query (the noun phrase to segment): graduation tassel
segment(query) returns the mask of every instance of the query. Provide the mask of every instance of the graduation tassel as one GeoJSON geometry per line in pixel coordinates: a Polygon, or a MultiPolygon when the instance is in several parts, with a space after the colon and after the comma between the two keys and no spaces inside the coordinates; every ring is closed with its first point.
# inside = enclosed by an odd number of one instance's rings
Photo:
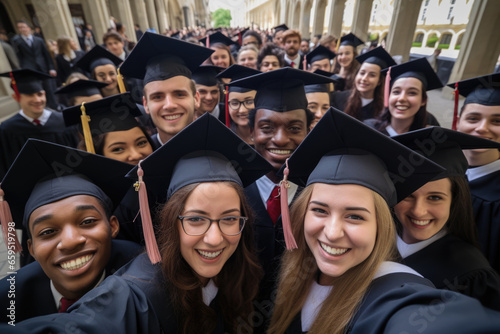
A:
{"type": "Polygon", "coordinates": [[[280,181],[280,195],[281,215],[286,248],[290,250],[298,248],[295,240],[293,235],[290,218],[289,212],[288,201],[288,189],[290,186],[287,179],[289,173],[288,162],[287,158],[285,162],[284,176],[282,181],[280,181]]]}
{"type": "Polygon", "coordinates": [[[336,53],[340,52],[339,51],[340,44],[341,40],[341,38],[338,38],[336,48],[336,53]]]}
{"type": "Polygon", "coordinates": [[[452,124],[452,130],[457,130],[458,112],[459,97],[458,82],[455,83],[455,87],[454,94],[455,94],[454,99],[454,110],[452,124]]]}
{"type": "Polygon", "coordinates": [[[118,68],[117,71],[117,80],[119,88],[120,94],[125,93],[127,92],[124,83],[124,81],[123,77],[120,72],[120,68],[118,68]]]}
{"type": "Polygon", "coordinates": [[[82,128],[87,152],[96,154],[95,153],[95,151],[94,147],[91,133],[89,124],[90,120],[90,116],[87,115],[86,112],[84,105],[85,102],[82,102],[82,104],[80,108],[82,113],[81,118],[82,128]]]}
{"type": "Polygon", "coordinates": [[[241,47],[242,43],[242,37],[241,32],[242,31],[238,32],[238,38],[239,44],[241,47]]]}
{"type": "Polygon", "coordinates": [[[15,226],[10,209],[8,202],[4,198],[4,191],[0,188],[0,222],[3,236],[5,244],[9,250],[12,250],[16,253],[20,253],[22,251],[22,247],[17,237],[15,226]],[[14,247],[11,249],[11,244],[14,247]]]}
{"type": "Polygon", "coordinates": [[[155,264],[161,261],[161,257],[155,235],[154,231],[150,212],[146,186],[143,180],[144,171],[141,167],[142,159],[138,165],[138,169],[137,173],[138,177],[138,180],[135,184],[135,190],[138,191],[139,199],[140,210],[142,222],[144,239],[145,239],[146,248],[148,256],[152,264],[155,264]]]}
{"type": "Polygon", "coordinates": [[[226,125],[229,129],[230,127],[230,118],[228,106],[228,97],[229,93],[228,90],[228,86],[226,85],[224,94],[225,92],[225,111],[226,125]]]}
{"type": "Polygon", "coordinates": [[[306,71],[307,71],[307,57],[308,56],[304,55],[303,64],[303,70],[306,71]]]}
{"type": "Polygon", "coordinates": [[[20,99],[20,94],[18,90],[17,84],[14,77],[12,72],[9,72],[9,77],[10,75],[12,87],[14,91],[17,98],[18,99],[20,99]]]}
{"type": "Polygon", "coordinates": [[[206,40],[206,46],[208,49],[210,45],[209,40],[210,36],[209,38],[210,35],[207,35],[206,40]]]}
{"type": "Polygon", "coordinates": [[[387,73],[385,80],[384,91],[384,107],[388,109],[389,103],[390,83],[391,79],[391,74],[390,76],[391,71],[391,67],[389,67],[387,73]]]}

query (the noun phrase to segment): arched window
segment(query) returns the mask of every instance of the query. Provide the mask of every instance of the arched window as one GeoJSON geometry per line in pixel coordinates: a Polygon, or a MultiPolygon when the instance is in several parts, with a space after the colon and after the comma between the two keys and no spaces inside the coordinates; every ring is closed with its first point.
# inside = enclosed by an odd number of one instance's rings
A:
{"type": "Polygon", "coordinates": [[[448,49],[452,38],[452,34],[450,33],[445,33],[441,36],[440,41],[438,47],[438,48],[443,49],[448,49]]]}

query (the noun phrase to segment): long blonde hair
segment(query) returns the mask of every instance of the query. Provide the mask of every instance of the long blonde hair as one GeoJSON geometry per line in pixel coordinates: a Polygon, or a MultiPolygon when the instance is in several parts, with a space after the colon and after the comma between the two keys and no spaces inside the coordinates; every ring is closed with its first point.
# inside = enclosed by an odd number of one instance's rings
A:
{"type": "MultiPolygon", "coordinates": [[[[333,290],[325,300],[308,334],[323,333],[327,327],[329,333],[342,333],[356,312],[377,270],[382,262],[393,259],[396,253],[395,242],[396,238],[395,227],[387,202],[377,193],[373,192],[377,224],[376,241],[372,252],[363,262],[345,272],[342,276],[335,278],[333,290]]],[[[291,208],[291,218],[293,233],[298,246],[297,250],[287,252],[283,257],[275,306],[268,332],[270,334],[280,334],[285,332],[296,315],[301,311],[309,292],[312,283],[318,276],[318,268],[312,253],[307,245],[304,235],[304,221],[314,185],[313,183],[304,189],[291,208]]]]}

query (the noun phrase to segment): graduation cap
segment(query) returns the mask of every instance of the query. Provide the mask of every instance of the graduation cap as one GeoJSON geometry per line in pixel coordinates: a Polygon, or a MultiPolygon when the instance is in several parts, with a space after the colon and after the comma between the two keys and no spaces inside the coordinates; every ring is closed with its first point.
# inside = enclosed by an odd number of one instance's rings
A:
{"type": "MultiPolygon", "coordinates": [[[[237,64],[234,64],[217,74],[216,78],[228,78],[234,81],[238,80],[258,74],[262,73],[261,71],[237,64]]],[[[235,86],[229,86],[228,92],[238,92],[245,93],[253,89],[235,86]]]]}
{"type": "Polygon", "coordinates": [[[330,108],[293,153],[288,162],[289,172],[288,178],[300,185],[309,185],[315,183],[340,184],[357,184],[368,188],[380,194],[386,201],[390,207],[405,198],[444,170],[443,168],[426,158],[339,110],[330,108]]]}
{"type": "Polygon", "coordinates": [[[446,85],[449,87],[455,89],[455,97],[454,116],[452,125],[452,129],[456,129],[456,125],[458,118],[458,105],[459,95],[465,96],[464,105],[472,103],[488,106],[500,106],[500,73],[494,73],[465,80],[446,85]]]}
{"type": "MultiPolygon", "coordinates": [[[[1,187],[5,195],[5,200],[9,201],[12,212],[19,214],[15,221],[17,229],[24,227],[27,231],[29,218],[34,210],[44,205],[55,202],[68,197],[79,195],[89,195],[98,198],[105,205],[107,212],[111,212],[114,207],[118,205],[133,182],[123,177],[132,168],[129,164],[64,146],[36,139],[29,139],[24,146],[9,169],[1,183],[1,187]]],[[[7,224],[4,220],[1,224],[7,224]]]]}
{"type": "Polygon", "coordinates": [[[312,64],[314,62],[319,61],[325,59],[330,59],[328,60],[334,59],[336,55],[329,49],[321,45],[318,45],[317,47],[313,49],[310,53],[307,54],[306,59],[308,64],[312,64]]]}
{"type": "Polygon", "coordinates": [[[350,33],[340,38],[340,45],[342,46],[349,45],[354,47],[355,48],[360,45],[364,44],[364,42],[355,35],[352,33],[350,33]]]}
{"type": "MultiPolygon", "coordinates": [[[[206,113],[185,128],[165,144],[154,152],[128,173],[127,177],[135,178],[139,175],[139,197],[146,195],[145,184],[149,194],[154,194],[159,203],[164,203],[178,190],[190,184],[202,182],[220,182],[225,181],[234,182],[243,187],[247,186],[263,175],[272,170],[272,166],[247,144],[212,115],[206,113]]],[[[152,225],[147,206],[141,205],[141,213],[147,250],[152,264],[160,261],[159,254],[152,230],[152,225]]],[[[147,204],[143,197],[140,202],[147,204]]]]}
{"type": "Polygon", "coordinates": [[[442,83],[433,69],[426,58],[421,58],[411,61],[398,65],[390,67],[390,74],[391,88],[395,81],[401,78],[412,77],[417,79],[421,81],[423,85],[423,89],[427,91],[443,87],[442,83]]]}
{"type": "Polygon", "coordinates": [[[98,135],[111,132],[120,131],[125,131],[140,125],[135,118],[143,115],[129,93],[124,93],[111,96],[95,101],[76,106],[70,107],[63,110],[63,116],[66,126],[70,126],[78,124],[82,125],[87,151],[94,153],[95,152],[92,140],[92,135],[98,135]]]}
{"type": "Polygon", "coordinates": [[[45,74],[41,72],[29,69],[17,69],[7,72],[1,73],[0,77],[6,77],[11,79],[11,86],[18,97],[20,93],[21,94],[31,94],[39,92],[44,90],[43,85],[43,80],[53,78],[52,76],[45,74]]]}
{"type": "Polygon", "coordinates": [[[275,32],[276,34],[276,32],[289,30],[289,28],[286,24],[282,24],[277,26],[276,26],[273,28],[275,32]]]}
{"type": "Polygon", "coordinates": [[[75,63],[74,67],[77,67],[89,73],[93,73],[94,69],[99,66],[108,65],[108,64],[113,65],[117,67],[121,64],[123,60],[110,52],[101,46],[97,45],[89,51],[80,59],[75,63]]]}
{"type": "Polygon", "coordinates": [[[239,80],[233,81],[228,86],[237,86],[257,90],[255,101],[255,109],[267,109],[279,112],[284,112],[299,109],[307,109],[307,100],[305,94],[304,85],[315,84],[326,84],[332,82],[332,80],[323,76],[288,67],[279,69],[259,74],[239,80]]]}
{"type": "Polygon", "coordinates": [[[383,47],[380,46],[376,48],[356,57],[359,63],[364,63],[364,62],[377,65],[383,70],[388,67],[396,65],[396,63],[391,56],[383,47]]]}
{"type": "Polygon", "coordinates": [[[197,68],[192,74],[192,78],[196,84],[207,86],[214,86],[218,85],[217,74],[224,70],[224,68],[218,66],[210,65],[202,65],[197,68]]]}
{"type": "Polygon", "coordinates": [[[199,67],[214,51],[201,46],[180,40],[153,33],[146,32],[120,67],[121,73],[125,76],[144,80],[144,85],[153,81],[162,81],[177,76],[184,76],[191,79],[191,73],[199,67]]]}
{"type": "Polygon", "coordinates": [[[218,31],[212,34],[211,34],[206,37],[200,39],[200,42],[207,46],[207,47],[212,45],[216,43],[221,43],[227,46],[229,46],[236,43],[234,42],[229,38],[220,32],[218,31]]]}
{"type": "Polygon", "coordinates": [[[89,97],[97,94],[101,94],[100,89],[105,87],[108,85],[107,83],[94,80],[84,80],[80,79],[68,85],[64,85],[59,88],[55,91],[55,94],[66,94],[69,98],[73,98],[79,96],[89,97]]]}
{"type": "Polygon", "coordinates": [[[443,167],[447,170],[433,178],[434,181],[452,176],[464,176],[468,166],[468,162],[462,150],[471,149],[493,148],[500,149],[500,143],[448,129],[436,126],[420,129],[392,137],[393,139],[414,150],[443,167]]]}
{"type": "Polygon", "coordinates": [[[315,84],[313,85],[308,85],[304,86],[305,92],[306,94],[311,93],[318,93],[316,92],[324,93],[328,93],[330,92],[329,85],[325,84],[315,84]]]}

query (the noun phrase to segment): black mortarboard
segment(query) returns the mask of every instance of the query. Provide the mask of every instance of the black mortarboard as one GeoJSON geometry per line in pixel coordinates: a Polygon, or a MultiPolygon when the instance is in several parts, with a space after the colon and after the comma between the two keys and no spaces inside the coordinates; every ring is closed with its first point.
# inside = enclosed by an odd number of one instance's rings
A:
{"type": "Polygon", "coordinates": [[[363,54],[356,57],[359,63],[367,62],[366,63],[374,64],[380,66],[382,70],[390,66],[396,65],[396,63],[388,52],[384,48],[380,46],[363,54]]]}
{"type": "Polygon", "coordinates": [[[279,112],[284,112],[299,109],[307,109],[307,100],[305,94],[304,85],[315,84],[324,84],[331,83],[332,80],[323,76],[288,67],[259,74],[229,83],[229,86],[237,86],[257,90],[255,101],[255,109],[267,109],[279,112]]]}
{"type": "Polygon", "coordinates": [[[5,199],[9,201],[13,213],[18,213],[16,228],[22,228],[19,219],[23,218],[23,225],[26,229],[29,217],[34,210],[44,205],[75,195],[89,195],[99,198],[111,213],[114,206],[118,205],[126,192],[130,187],[132,182],[123,177],[130,170],[131,165],[112,159],[56,144],[34,139],[29,139],[20,152],[1,183],[2,188],[5,193],[5,199]]]}
{"type": "Polygon", "coordinates": [[[431,90],[443,87],[442,83],[430,65],[426,58],[420,58],[415,60],[404,63],[400,65],[392,66],[390,74],[391,78],[390,87],[392,87],[393,83],[400,78],[411,77],[415,78],[421,81],[423,85],[424,90],[431,90]]]}
{"type": "MultiPolygon", "coordinates": [[[[261,71],[240,65],[234,64],[229,67],[220,73],[215,77],[220,78],[228,78],[234,81],[238,80],[258,74],[262,73],[261,71]]],[[[251,89],[242,87],[234,86],[229,86],[229,92],[239,92],[243,93],[253,90],[251,89]]]]}
{"type": "Polygon", "coordinates": [[[121,64],[123,60],[99,45],[97,45],[89,51],[79,60],[75,63],[74,67],[77,67],[87,72],[92,74],[96,67],[111,64],[117,67],[121,64]]]}
{"type": "Polygon", "coordinates": [[[67,94],[68,98],[71,98],[79,96],[92,96],[97,94],[101,94],[100,89],[108,85],[108,83],[92,80],[84,80],[80,79],[70,84],[62,86],[55,91],[55,94],[67,94]]]}
{"type": "Polygon", "coordinates": [[[240,31],[233,34],[232,36],[234,37],[239,36],[243,36],[246,32],[250,30],[250,28],[245,28],[241,30],[240,31]]]}
{"type": "Polygon", "coordinates": [[[125,76],[143,80],[144,85],[153,81],[162,81],[177,76],[184,76],[190,78],[193,71],[211,55],[214,51],[201,46],[180,40],[153,33],[146,32],[120,67],[121,74],[125,76]]]}
{"type": "Polygon", "coordinates": [[[288,162],[289,170],[289,179],[301,185],[309,185],[313,183],[342,184],[356,184],[369,188],[381,195],[387,202],[389,206],[393,206],[399,201],[405,198],[414,191],[443,171],[441,167],[424,157],[339,110],[330,108],[315,126],[291,156],[288,162]]]}
{"type": "Polygon", "coordinates": [[[41,72],[29,69],[18,69],[7,72],[1,73],[0,77],[6,77],[11,79],[11,86],[16,93],[23,94],[31,94],[39,92],[44,90],[43,85],[43,80],[53,78],[52,76],[45,74],[41,72]]]}
{"type": "Polygon", "coordinates": [[[333,59],[336,55],[329,49],[321,45],[318,45],[317,47],[313,49],[310,53],[307,54],[306,59],[308,64],[312,64],[314,62],[325,59],[329,59],[329,60],[333,59]]]}
{"type": "Polygon", "coordinates": [[[414,150],[431,160],[447,169],[432,180],[436,180],[453,176],[464,176],[468,166],[468,161],[461,150],[468,149],[495,148],[500,149],[500,143],[448,129],[436,126],[420,129],[392,137],[393,139],[414,150]]]}
{"type": "Polygon", "coordinates": [[[192,78],[196,84],[207,86],[214,86],[218,85],[217,74],[221,72],[224,68],[218,66],[210,65],[202,65],[197,68],[192,74],[192,78]]]}
{"type": "Polygon", "coordinates": [[[355,35],[352,33],[350,33],[346,35],[342,37],[341,36],[341,40],[340,45],[349,45],[354,47],[355,48],[360,45],[364,44],[364,42],[355,35]]]}
{"type": "Polygon", "coordinates": [[[335,82],[342,78],[336,74],[318,69],[317,69],[312,73],[317,74],[326,77],[327,77],[333,80],[333,82],[335,82]]]}
{"type": "MultiPolygon", "coordinates": [[[[464,104],[473,103],[489,106],[496,106],[500,105],[500,73],[494,73],[460,81],[458,83],[458,93],[466,97],[464,104]]],[[[457,83],[448,84],[449,88],[454,88],[457,83]]]]}
{"type": "Polygon", "coordinates": [[[304,86],[305,92],[306,94],[311,93],[321,92],[322,93],[329,93],[330,91],[329,89],[329,85],[325,84],[315,84],[313,85],[308,85],[304,86]]]}
{"type": "Polygon", "coordinates": [[[216,43],[221,43],[227,46],[229,46],[236,43],[232,41],[232,40],[220,32],[216,32],[212,34],[211,34],[206,37],[200,39],[200,42],[204,45],[206,45],[207,39],[208,37],[209,42],[209,45],[212,45],[216,43]]]}
{"type": "MultiPolygon", "coordinates": [[[[130,94],[131,93],[124,93],[110,96],[96,101],[90,102],[84,104],[85,112],[90,118],[89,124],[92,135],[96,135],[116,131],[124,131],[139,126],[139,124],[135,117],[143,116],[142,114],[130,94]]],[[[81,124],[82,107],[79,105],[63,109],[63,116],[66,126],[81,124]]]]}
{"type": "Polygon", "coordinates": [[[286,24],[283,24],[276,26],[272,29],[274,29],[275,33],[279,31],[284,31],[289,30],[289,28],[286,24]]]}

